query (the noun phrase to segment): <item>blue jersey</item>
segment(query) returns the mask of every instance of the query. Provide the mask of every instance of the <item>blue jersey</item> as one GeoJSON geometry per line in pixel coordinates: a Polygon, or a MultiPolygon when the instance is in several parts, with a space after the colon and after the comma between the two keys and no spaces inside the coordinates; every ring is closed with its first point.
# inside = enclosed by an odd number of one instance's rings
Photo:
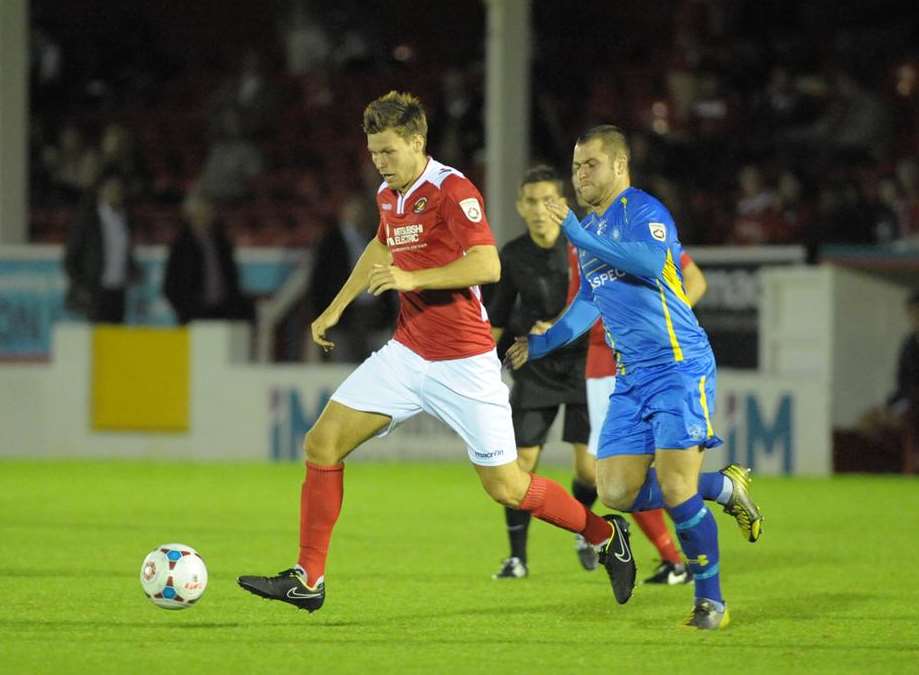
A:
{"type": "Polygon", "coordinates": [[[620,193],[601,217],[591,212],[581,223],[581,228],[599,238],[623,244],[637,243],[644,244],[632,254],[639,264],[634,266],[598,246],[577,246],[581,273],[581,297],[592,299],[600,313],[609,343],[623,367],[655,365],[712,355],[707,336],[697,321],[685,294],[679,262],[682,251],[674,221],[666,207],[657,199],[644,191],[631,187],[620,193]],[[651,264],[643,269],[644,257],[651,264]]]}
{"type": "Polygon", "coordinates": [[[601,216],[591,213],[580,224],[571,212],[563,225],[568,239],[578,250],[581,275],[581,287],[578,295],[552,335],[531,336],[532,356],[536,358],[580,333],[590,318],[590,310],[601,317],[610,346],[616,351],[621,368],[659,365],[712,356],[709,340],[692,311],[684,290],[679,260],[682,250],[673,218],[661,202],[644,191],[630,187],[617,196],[611,205],[601,216]],[[596,309],[586,310],[588,302],[596,309]]]}

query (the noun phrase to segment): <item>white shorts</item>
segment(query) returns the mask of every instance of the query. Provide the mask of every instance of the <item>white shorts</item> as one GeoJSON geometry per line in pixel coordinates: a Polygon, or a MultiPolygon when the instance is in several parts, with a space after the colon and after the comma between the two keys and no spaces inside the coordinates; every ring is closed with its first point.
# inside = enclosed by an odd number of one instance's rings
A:
{"type": "Polygon", "coordinates": [[[603,424],[609,409],[610,399],[615,389],[616,376],[609,376],[601,378],[586,378],[587,401],[590,427],[590,433],[587,452],[596,458],[598,447],[599,439],[603,424]]]}
{"type": "Polygon", "coordinates": [[[497,466],[515,461],[517,456],[508,388],[501,379],[501,365],[494,350],[475,356],[450,360],[428,361],[397,341],[391,340],[368,358],[338,387],[331,399],[355,410],[388,415],[392,422],[377,436],[385,436],[401,423],[423,411],[444,422],[465,441],[470,460],[476,465],[497,466]]]}

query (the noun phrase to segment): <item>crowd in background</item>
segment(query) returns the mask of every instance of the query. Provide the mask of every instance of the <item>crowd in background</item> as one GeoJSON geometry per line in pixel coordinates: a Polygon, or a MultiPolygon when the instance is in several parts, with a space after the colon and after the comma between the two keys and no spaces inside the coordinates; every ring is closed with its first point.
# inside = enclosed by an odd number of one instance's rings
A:
{"type": "MultiPolygon", "coordinates": [[[[392,86],[420,92],[430,112],[432,154],[481,181],[483,174],[484,9],[474,2],[464,13],[446,8],[441,21],[414,13],[416,31],[399,29],[409,3],[390,2],[388,13],[370,14],[357,2],[326,3],[291,0],[271,4],[272,12],[242,7],[227,15],[218,2],[200,2],[195,12],[150,14],[142,4],[115,11],[99,2],[99,16],[66,17],[50,4],[35,3],[32,40],[31,189],[32,237],[40,241],[63,241],[82,197],[103,174],[115,169],[123,176],[140,241],[169,242],[181,226],[180,204],[188,192],[201,191],[218,204],[223,224],[238,244],[314,246],[353,192],[372,194],[379,180],[368,163],[358,122],[363,103],[392,86]],[[237,41],[235,23],[248,18],[249,41],[237,41]],[[443,42],[452,29],[464,35],[461,46],[443,42]]],[[[575,132],[597,122],[613,121],[631,131],[634,182],[659,195],[675,214],[685,243],[905,243],[919,238],[918,92],[917,19],[888,2],[869,10],[856,3],[730,2],[723,0],[672,0],[643,8],[637,3],[582,3],[533,3],[533,155],[565,167],[575,132]]]]}
{"type": "MultiPolygon", "coordinates": [[[[169,243],[163,291],[181,323],[200,318],[253,319],[253,305],[240,288],[233,248],[248,245],[312,248],[316,254],[309,292],[288,322],[300,329],[334,296],[376,225],[374,195],[380,180],[367,155],[359,120],[365,102],[394,87],[421,95],[429,113],[429,152],[483,184],[485,3],[440,3],[436,12],[423,12],[407,0],[367,5],[356,0],[277,0],[269,4],[127,0],[116,7],[104,0],[65,4],[33,0],[30,48],[30,235],[34,242],[67,242],[65,264],[71,283],[68,304],[96,321],[121,321],[126,288],[140,272],[132,254],[136,243],[169,243]]],[[[653,3],[532,2],[531,156],[565,170],[578,131],[610,121],[628,130],[633,183],[659,196],[676,217],[684,244],[805,244],[813,261],[824,244],[879,245],[919,250],[919,19],[908,3],[843,1],[663,0],[653,3]]],[[[396,309],[390,296],[362,298],[342,319],[335,359],[358,362],[387,336],[396,309]]]]}

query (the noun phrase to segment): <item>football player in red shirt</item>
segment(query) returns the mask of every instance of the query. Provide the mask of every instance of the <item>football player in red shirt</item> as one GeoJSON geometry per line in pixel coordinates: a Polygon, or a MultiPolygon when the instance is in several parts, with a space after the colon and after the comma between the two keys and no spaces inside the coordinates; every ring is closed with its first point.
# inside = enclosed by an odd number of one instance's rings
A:
{"type": "Polygon", "coordinates": [[[371,102],[364,111],[363,125],[371,158],[383,179],[377,195],[380,219],[377,237],[371,240],[339,293],[311,326],[313,340],[323,349],[334,349],[325,332],[335,326],[345,308],[362,292],[400,291],[400,313],[393,339],[361,364],[336,391],[305,439],[306,476],[301,489],[299,558],[296,565],[273,576],[241,576],[237,581],[242,588],[262,597],[282,601],[311,612],[321,608],[325,598],[324,574],[329,542],[342,505],[344,457],[368,439],[387,434],[400,423],[423,411],[447,423],[465,442],[469,456],[487,493],[500,504],[530,512],[533,516],[578,534],[600,549],[600,555],[622,561],[611,581],[617,602],[627,602],[634,586],[635,568],[628,541],[626,520],[618,515],[602,519],[574,499],[558,483],[522,470],[516,461],[516,447],[508,395],[478,285],[500,279],[500,261],[478,189],[459,172],[426,155],[427,120],[419,100],[410,94],[391,92],[371,102]]]}

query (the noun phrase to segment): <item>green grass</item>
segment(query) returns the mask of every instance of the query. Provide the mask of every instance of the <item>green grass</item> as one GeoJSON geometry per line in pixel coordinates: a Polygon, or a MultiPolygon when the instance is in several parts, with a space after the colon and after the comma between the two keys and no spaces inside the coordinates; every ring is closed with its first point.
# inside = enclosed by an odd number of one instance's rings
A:
{"type": "MultiPolygon", "coordinates": [[[[734,621],[728,630],[713,634],[675,628],[691,605],[691,588],[638,588],[629,605],[615,606],[604,572],[584,573],[577,565],[570,535],[535,521],[531,531],[531,575],[527,580],[497,583],[490,579],[505,551],[502,514],[481,492],[471,468],[463,465],[351,464],[346,471],[345,506],[332,542],[325,608],[312,615],[247,595],[233,581],[238,573],[273,573],[291,564],[296,554],[300,466],[87,462],[0,462],[0,673],[365,673],[495,673],[772,672],[914,672],[919,662],[919,585],[911,573],[919,556],[919,483],[910,479],[857,477],[822,480],[757,478],[753,490],[767,517],[765,536],[756,545],[743,542],[734,522],[719,512],[724,587],[734,621]],[[143,597],[138,580],[140,561],[155,545],[175,540],[198,548],[208,563],[211,583],[199,605],[182,612],[161,611],[143,597]]],[[[639,534],[633,539],[640,575],[652,569],[653,550],[639,534]]],[[[553,468],[547,473],[568,483],[568,472],[553,468]]]]}

